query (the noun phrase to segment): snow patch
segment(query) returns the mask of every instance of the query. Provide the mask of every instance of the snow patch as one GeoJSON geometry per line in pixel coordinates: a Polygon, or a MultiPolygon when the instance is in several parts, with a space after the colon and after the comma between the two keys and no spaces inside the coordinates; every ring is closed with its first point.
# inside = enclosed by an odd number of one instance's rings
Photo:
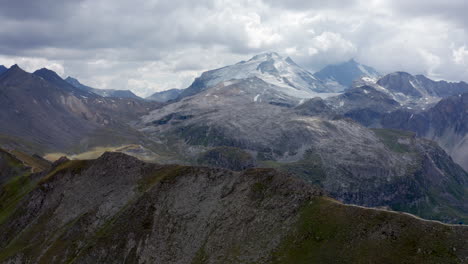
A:
{"type": "Polygon", "coordinates": [[[257,94],[254,98],[254,102],[257,102],[258,98],[259,98],[260,94],[257,94]]]}
{"type": "Polygon", "coordinates": [[[363,68],[363,65],[359,64],[357,65],[361,72],[368,76],[374,76],[366,70],[364,66],[363,68]]]}

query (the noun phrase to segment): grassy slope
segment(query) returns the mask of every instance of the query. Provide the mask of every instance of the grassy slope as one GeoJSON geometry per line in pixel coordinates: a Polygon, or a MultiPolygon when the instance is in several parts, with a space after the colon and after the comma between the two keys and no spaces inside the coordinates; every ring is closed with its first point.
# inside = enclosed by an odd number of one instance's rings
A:
{"type": "Polygon", "coordinates": [[[291,233],[273,255],[272,263],[403,263],[464,263],[459,253],[464,254],[465,262],[468,249],[467,241],[468,226],[451,226],[431,221],[422,220],[406,214],[364,208],[341,204],[328,198],[318,198],[309,204],[305,205],[301,211],[299,220],[291,233]]]}
{"type": "MultiPolygon", "coordinates": [[[[422,220],[405,214],[345,205],[325,197],[317,197],[304,204],[298,213],[298,221],[290,227],[290,231],[277,248],[271,252],[271,259],[259,260],[257,263],[464,263],[459,257],[468,257],[467,240],[468,226],[450,226],[435,222],[422,220]]],[[[88,222],[86,213],[63,226],[57,228],[56,232],[43,239],[49,247],[41,259],[41,263],[51,263],[57,255],[63,254],[65,248],[75,248],[84,242],[86,246],[65,257],[68,263],[77,263],[80,255],[85,253],[87,249],[99,245],[109,245],[114,243],[109,239],[122,232],[134,233],[143,236],[151,233],[150,224],[146,221],[153,221],[151,215],[135,218],[134,210],[138,200],[146,199],[145,193],[151,190],[154,185],[162,181],[170,184],[175,182],[175,176],[190,173],[191,167],[172,165],[149,174],[137,183],[142,194],[130,201],[109,221],[98,228],[94,235],[84,237],[78,228],[88,222]]],[[[28,236],[40,232],[47,221],[47,215],[54,213],[50,212],[43,215],[34,225],[30,226],[6,248],[0,251],[0,262],[20,252],[37,256],[43,244],[39,243],[29,244],[28,236]]],[[[89,166],[89,161],[70,161],[60,165],[41,179],[40,184],[71,170],[77,173],[89,166]]],[[[19,201],[26,191],[30,191],[30,186],[24,191],[14,187],[10,199],[0,199],[0,205],[11,204],[11,199],[19,201]]],[[[210,255],[202,249],[193,259],[193,263],[208,263],[210,255]]],[[[10,217],[12,212],[0,206],[0,215],[10,217]]],[[[252,189],[269,188],[269,182],[265,182],[260,186],[253,184],[252,189]]],[[[16,186],[21,178],[10,181],[7,186],[16,186]]],[[[243,253],[235,251],[235,244],[232,253],[238,255],[243,253]]]]}

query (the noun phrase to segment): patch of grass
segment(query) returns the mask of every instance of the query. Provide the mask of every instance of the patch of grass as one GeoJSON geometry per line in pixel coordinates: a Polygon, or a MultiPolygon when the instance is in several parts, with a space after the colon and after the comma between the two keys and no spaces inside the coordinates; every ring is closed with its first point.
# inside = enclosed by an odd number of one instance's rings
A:
{"type": "Polygon", "coordinates": [[[196,253],[194,258],[192,260],[191,264],[204,264],[208,263],[209,257],[206,252],[205,250],[205,246],[203,245],[196,253]]]}
{"type": "Polygon", "coordinates": [[[32,172],[41,172],[50,168],[50,163],[46,162],[48,161],[43,160],[38,157],[34,157],[30,155],[20,151],[16,150],[12,150],[10,153],[20,160],[26,165],[32,168],[32,172]]]}
{"type": "Polygon", "coordinates": [[[174,180],[177,176],[185,174],[189,170],[194,169],[188,166],[176,165],[167,165],[150,173],[138,181],[138,189],[140,192],[144,192],[150,189],[157,184],[161,182],[170,182],[174,180]]]}
{"type": "Polygon", "coordinates": [[[87,168],[88,168],[92,161],[90,160],[70,160],[63,163],[58,166],[44,177],[40,179],[39,184],[43,184],[51,180],[55,176],[59,173],[62,172],[68,171],[72,173],[73,174],[77,174],[81,173],[81,171],[87,168]]]}
{"type": "Polygon", "coordinates": [[[15,177],[0,187],[0,224],[3,224],[13,213],[16,209],[17,206],[23,197],[30,192],[35,188],[36,184],[30,177],[30,173],[26,173],[15,177]]]}
{"type": "Polygon", "coordinates": [[[320,186],[325,178],[326,178],[326,174],[323,168],[321,157],[317,154],[310,150],[305,153],[305,154],[302,160],[295,162],[286,163],[269,160],[259,162],[258,166],[277,169],[281,171],[293,174],[313,184],[320,186]]]}
{"type": "Polygon", "coordinates": [[[399,130],[389,129],[372,129],[376,136],[381,139],[382,143],[386,146],[391,150],[398,153],[407,153],[412,151],[408,145],[399,143],[399,139],[410,139],[414,137],[416,135],[412,132],[399,130]]]}
{"type": "Polygon", "coordinates": [[[254,166],[254,160],[252,156],[247,152],[239,148],[233,147],[228,147],[224,146],[222,147],[216,147],[201,154],[197,161],[199,164],[211,166],[220,167],[226,168],[234,170],[243,170],[254,166]]]}
{"type": "Polygon", "coordinates": [[[351,206],[346,206],[325,197],[320,197],[312,200],[303,206],[300,212],[299,217],[290,235],[285,238],[277,249],[272,255],[272,263],[385,263],[462,263],[458,258],[453,248],[461,249],[467,241],[459,240],[464,236],[456,236],[456,230],[448,226],[433,222],[425,222],[410,216],[398,213],[351,206]]]}

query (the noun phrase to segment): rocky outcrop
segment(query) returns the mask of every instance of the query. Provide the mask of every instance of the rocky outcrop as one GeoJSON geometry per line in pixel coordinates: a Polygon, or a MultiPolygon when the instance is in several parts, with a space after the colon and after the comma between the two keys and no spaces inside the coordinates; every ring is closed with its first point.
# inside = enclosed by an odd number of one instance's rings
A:
{"type": "Polygon", "coordinates": [[[36,185],[20,198],[13,210],[4,207],[6,200],[0,200],[0,233],[0,262],[5,263],[210,263],[361,263],[399,263],[403,261],[414,263],[464,263],[468,256],[465,240],[468,230],[465,226],[452,226],[422,220],[404,214],[344,205],[323,196],[320,190],[299,180],[270,169],[252,169],[237,173],[222,169],[148,164],[120,153],[106,153],[100,159],[87,161],[63,161],[47,172],[29,179],[36,185]]]}

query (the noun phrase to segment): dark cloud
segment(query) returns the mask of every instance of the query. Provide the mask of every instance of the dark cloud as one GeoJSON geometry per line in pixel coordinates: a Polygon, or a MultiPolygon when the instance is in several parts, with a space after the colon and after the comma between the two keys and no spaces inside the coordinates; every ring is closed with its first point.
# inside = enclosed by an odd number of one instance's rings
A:
{"type": "Polygon", "coordinates": [[[406,15],[411,17],[420,16],[426,17],[427,16],[433,16],[450,21],[455,21],[463,26],[468,26],[468,18],[466,12],[468,9],[468,1],[464,0],[445,0],[443,1],[437,0],[415,1],[399,0],[389,1],[390,7],[397,13],[406,15]]]}
{"type": "Polygon", "coordinates": [[[43,20],[60,19],[72,14],[74,9],[79,8],[79,6],[84,0],[68,0],[64,1],[50,0],[4,0],[0,0],[0,17],[2,17],[14,20],[43,20]]]}

